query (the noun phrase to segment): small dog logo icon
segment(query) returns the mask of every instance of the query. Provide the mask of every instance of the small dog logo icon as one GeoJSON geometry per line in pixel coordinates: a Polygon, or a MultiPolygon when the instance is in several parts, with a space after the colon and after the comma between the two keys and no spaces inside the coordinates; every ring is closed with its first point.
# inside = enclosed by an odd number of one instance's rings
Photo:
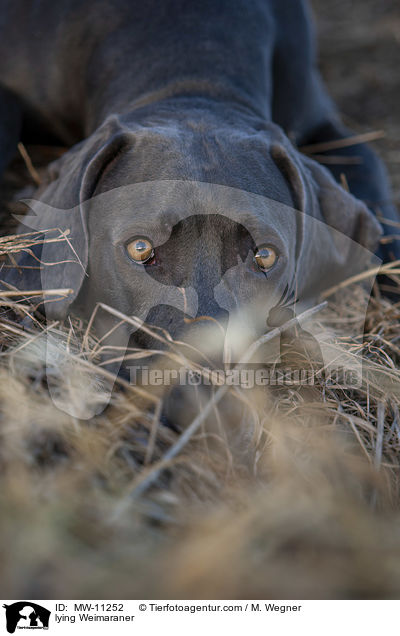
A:
{"type": "Polygon", "coordinates": [[[6,611],[6,626],[9,633],[13,634],[17,628],[20,629],[48,629],[49,620],[51,612],[43,607],[30,601],[21,601],[8,605],[4,604],[3,606],[6,611]]]}

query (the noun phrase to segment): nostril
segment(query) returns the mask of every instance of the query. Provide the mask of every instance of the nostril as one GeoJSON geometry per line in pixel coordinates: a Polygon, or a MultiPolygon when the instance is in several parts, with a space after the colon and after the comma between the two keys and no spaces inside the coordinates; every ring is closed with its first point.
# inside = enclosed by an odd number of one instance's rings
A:
{"type": "Polygon", "coordinates": [[[226,328],[229,318],[229,312],[221,307],[221,306],[214,298],[203,300],[199,294],[198,310],[195,319],[210,320],[221,325],[226,328]]]}
{"type": "Polygon", "coordinates": [[[215,324],[221,331],[221,332],[225,334],[227,321],[224,319],[218,319],[208,315],[199,315],[194,318],[190,318],[184,317],[184,322],[188,325],[196,323],[205,322],[210,322],[215,324]]]}
{"type": "Polygon", "coordinates": [[[220,367],[223,362],[229,315],[227,311],[222,314],[220,313],[215,316],[207,314],[185,319],[185,330],[182,339],[201,353],[208,361],[211,365],[220,367]]]}

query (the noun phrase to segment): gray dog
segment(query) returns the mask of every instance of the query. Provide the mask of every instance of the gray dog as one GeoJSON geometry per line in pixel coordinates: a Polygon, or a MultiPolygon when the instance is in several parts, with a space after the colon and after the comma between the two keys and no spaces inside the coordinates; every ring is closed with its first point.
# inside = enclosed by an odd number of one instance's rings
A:
{"type": "MultiPolygon", "coordinates": [[[[335,140],[351,135],[343,126],[317,72],[312,28],[306,4],[301,0],[129,0],[0,0],[0,173],[7,167],[18,142],[67,144],[72,149],[48,168],[48,179],[36,196],[54,210],[82,210],[69,216],[70,241],[53,245],[49,260],[67,261],[62,266],[49,268],[45,284],[53,288],[70,287],[74,290],[67,301],[50,305],[51,316],[64,317],[71,304],[83,306],[87,316],[99,300],[130,315],[140,315],[176,334],[181,328],[187,305],[151,299],[151,284],[196,292],[195,308],[188,315],[219,317],[240,303],[237,279],[250,291],[253,281],[266,280],[282,299],[313,287],[319,289],[334,271],[338,277],[346,276],[351,249],[346,254],[329,234],[320,242],[308,228],[303,216],[324,223],[371,251],[377,250],[381,227],[376,218],[377,211],[390,221],[400,221],[393,206],[384,165],[366,145],[350,146],[335,152],[351,159],[342,166],[333,164],[330,172],[298,151],[302,145],[335,140]],[[138,200],[90,207],[87,202],[127,188],[152,182],[170,184],[157,205],[150,192],[140,211],[138,200]],[[230,213],[230,192],[247,193],[301,213],[297,218],[251,201],[245,219],[230,213]],[[203,192],[195,188],[179,193],[179,206],[186,200],[187,210],[170,210],[179,184],[215,184],[202,202],[203,192]],[[240,263],[240,276],[231,278],[221,291],[220,280],[240,263]],[[71,244],[80,255],[80,264],[71,263],[71,244]],[[351,195],[339,184],[342,172],[346,177],[351,195]],[[252,233],[252,216],[260,223],[257,231],[252,233]],[[169,227],[157,241],[157,229],[169,227]]],[[[23,289],[40,286],[40,270],[29,268],[29,255],[21,257],[19,270],[3,270],[0,277],[23,289]]],[[[391,242],[378,254],[385,260],[400,258],[400,242],[391,242]]]]}

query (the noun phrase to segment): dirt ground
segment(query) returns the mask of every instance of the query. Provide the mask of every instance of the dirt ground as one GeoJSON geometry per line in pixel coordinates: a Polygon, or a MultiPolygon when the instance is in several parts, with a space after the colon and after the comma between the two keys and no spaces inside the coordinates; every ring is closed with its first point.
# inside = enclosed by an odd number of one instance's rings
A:
{"type": "Polygon", "coordinates": [[[396,203],[400,203],[400,78],[399,74],[400,52],[400,3],[396,0],[312,0],[318,35],[320,68],[331,94],[334,98],[346,123],[358,132],[365,132],[371,130],[384,130],[386,134],[385,138],[374,143],[374,147],[385,160],[391,176],[396,203]]]}

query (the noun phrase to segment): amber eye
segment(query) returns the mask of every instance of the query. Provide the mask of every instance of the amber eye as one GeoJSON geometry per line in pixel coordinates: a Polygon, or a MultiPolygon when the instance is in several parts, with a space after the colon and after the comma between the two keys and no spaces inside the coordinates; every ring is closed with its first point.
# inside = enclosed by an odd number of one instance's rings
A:
{"type": "Polygon", "coordinates": [[[269,246],[260,246],[256,251],[254,257],[256,262],[259,269],[265,272],[271,269],[275,264],[278,258],[277,253],[273,247],[269,246]]]}
{"type": "Polygon", "coordinates": [[[132,260],[138,263],[146,263],[154,257],[154,249],[152,243],[148,239],[141,237],[137,237],[129,242],[126,247],[128,254],[132,260]]]}

